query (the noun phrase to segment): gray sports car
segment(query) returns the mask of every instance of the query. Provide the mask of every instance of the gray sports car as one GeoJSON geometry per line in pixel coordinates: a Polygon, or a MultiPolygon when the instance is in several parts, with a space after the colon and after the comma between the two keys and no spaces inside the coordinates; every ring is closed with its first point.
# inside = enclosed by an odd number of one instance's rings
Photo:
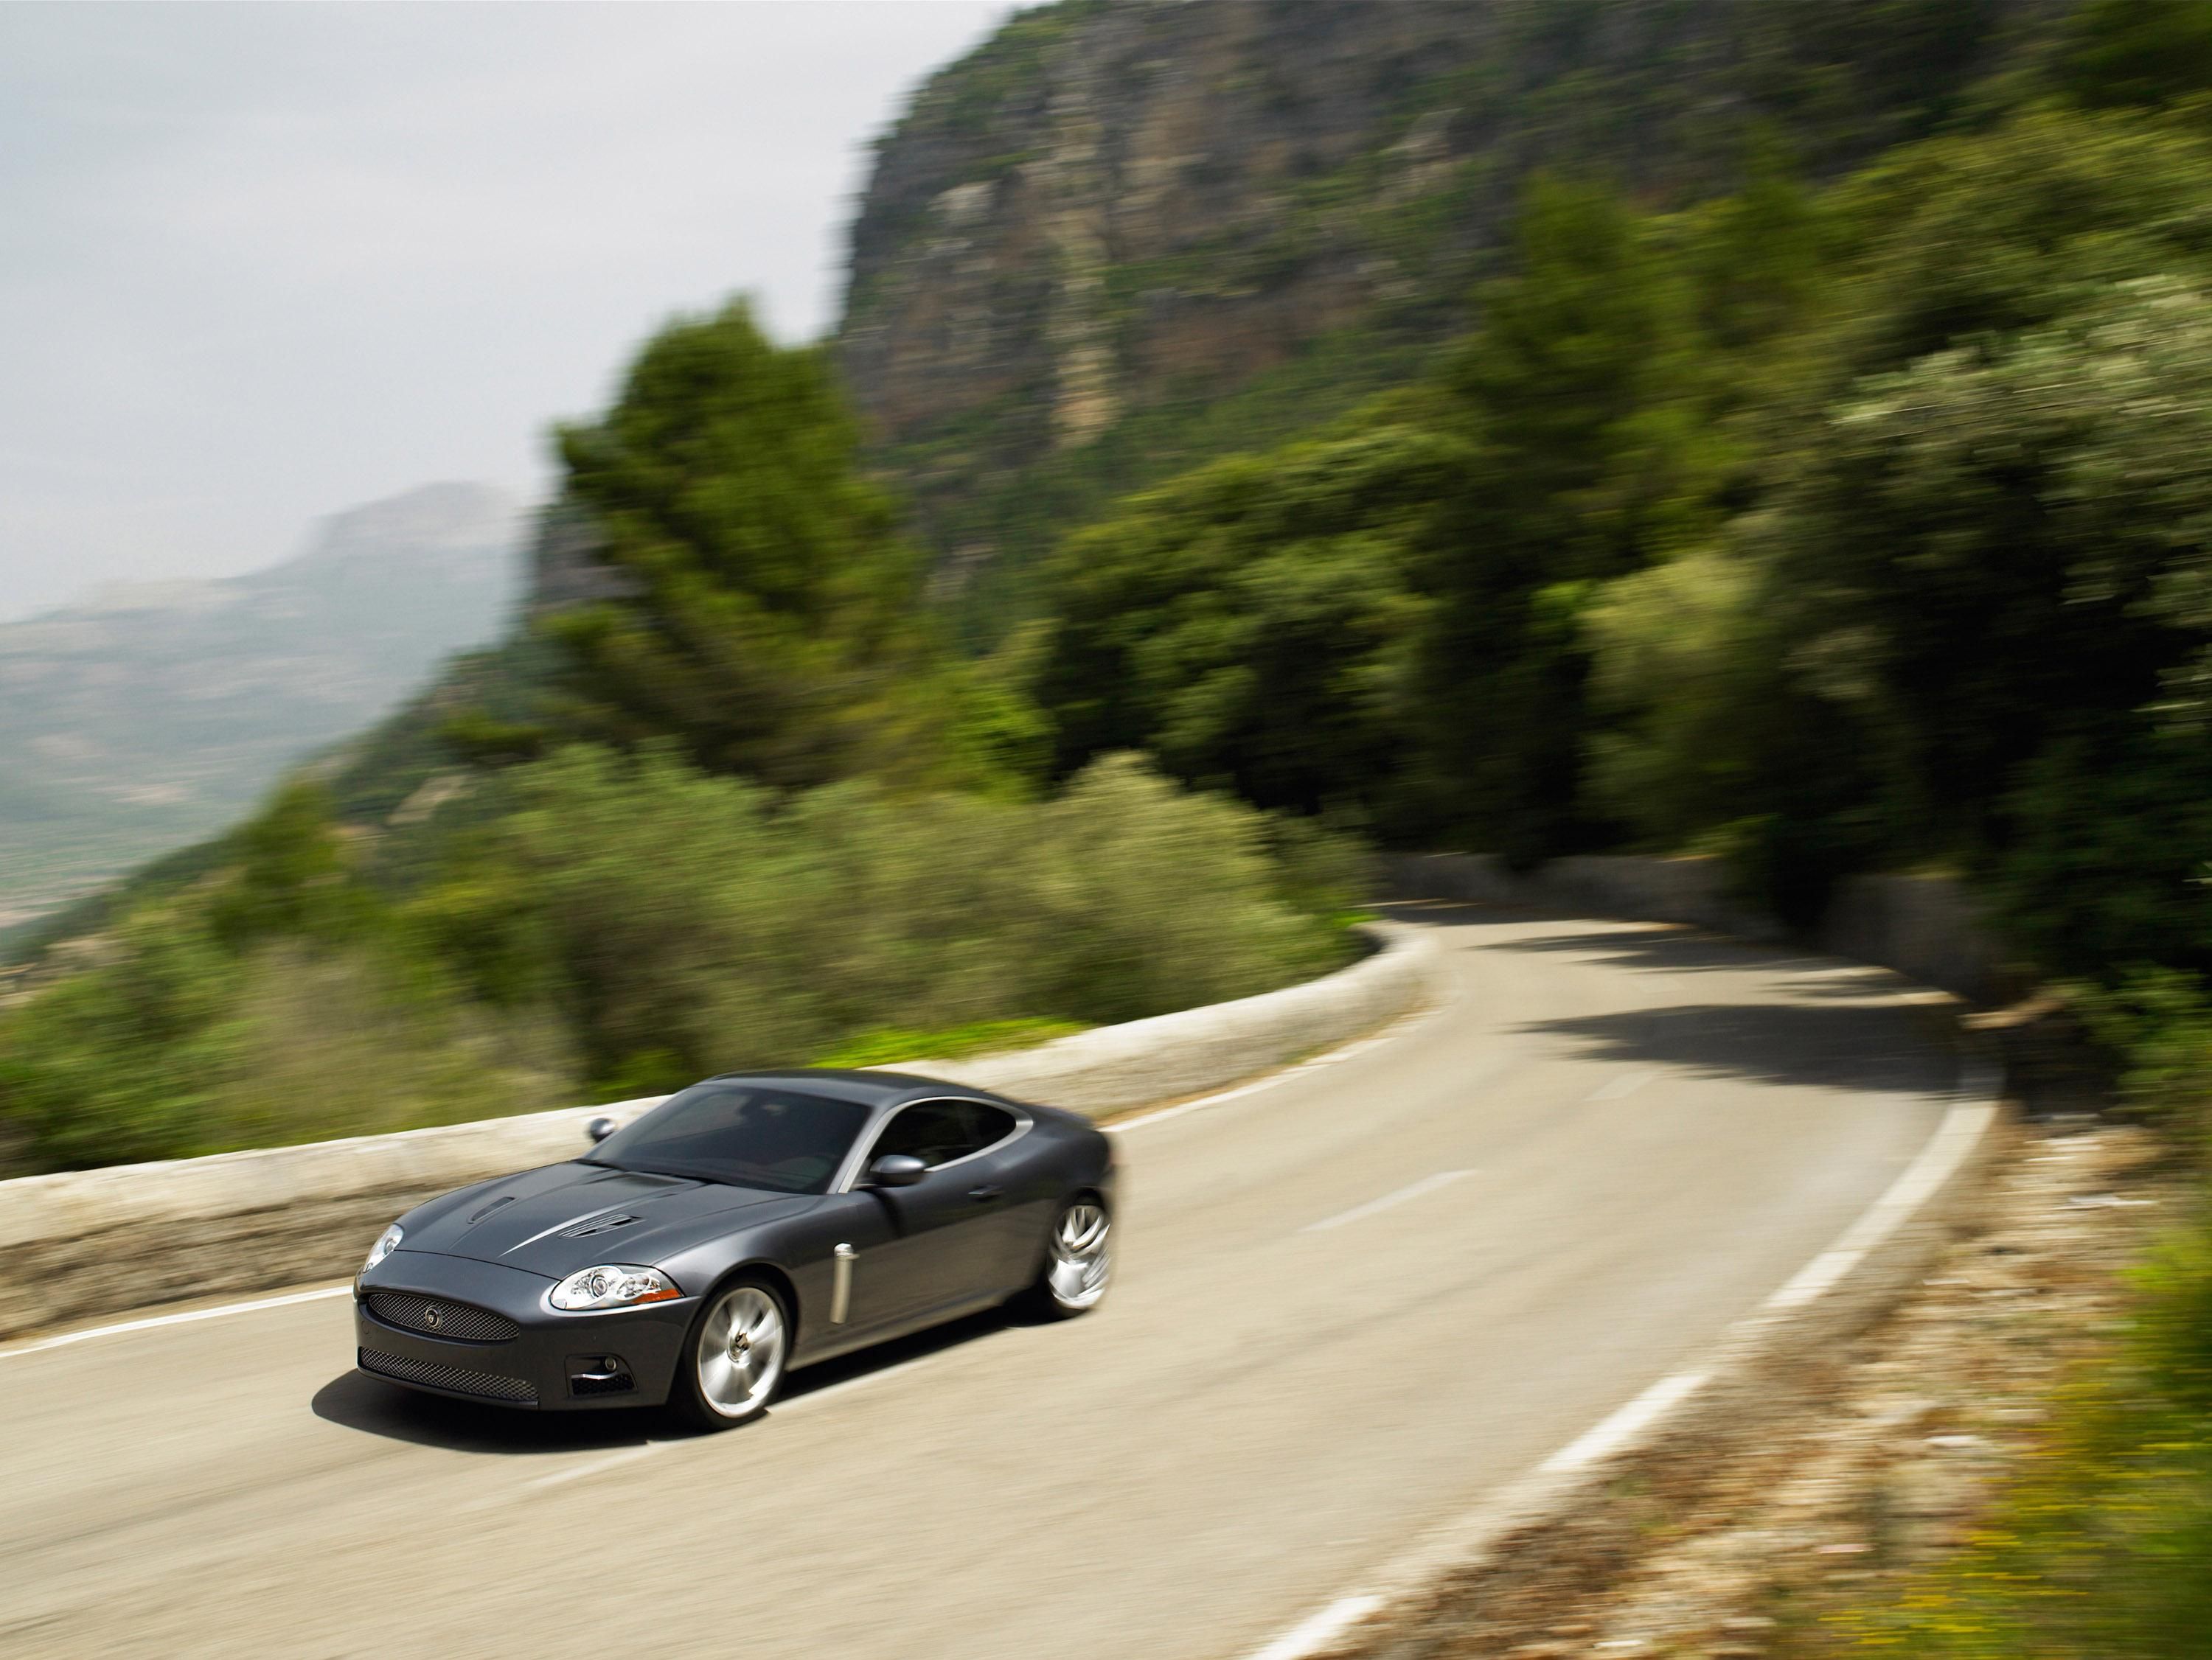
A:
{"type": "Polygon", "coordinates": [[[600,1118],[584,1157],[461,1189],[407,1212],[378,1239],[355,1284],[359,1367],[418,1390],[527,1409],[587,1409],[663,1403],[695,1427],[724,1428],[763,1412],[787,1371],[1018,1297],[1044,1318],[1066,1318],[1095,1306],[1108,1288],[1115,1178],[1110,1142],[1082,1117],[918,1077],[884,1072],[799,1071],[715,1076],[678,1093],[621,1130],[600,1118]]]}

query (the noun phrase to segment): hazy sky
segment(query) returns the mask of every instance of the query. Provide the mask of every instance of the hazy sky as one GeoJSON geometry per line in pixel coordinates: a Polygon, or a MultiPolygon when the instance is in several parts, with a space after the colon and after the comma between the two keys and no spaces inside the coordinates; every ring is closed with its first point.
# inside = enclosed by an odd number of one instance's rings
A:
{"type": "Polygon", "coordinates": [[[750,290],[781,336],[813,336],[834,321],[851,201],[864,182],[866,146],[927,72],[975,42],[1016,6],[960,0],[791,0],[714,5],[0,5],[0,619],[25,615],[112,580],[237,573],[288,555],[319,516],[435,479],[484,480],[534,497],[544,486],[546,424],[599,408],[635,346],[666,317],[750,290]]]}

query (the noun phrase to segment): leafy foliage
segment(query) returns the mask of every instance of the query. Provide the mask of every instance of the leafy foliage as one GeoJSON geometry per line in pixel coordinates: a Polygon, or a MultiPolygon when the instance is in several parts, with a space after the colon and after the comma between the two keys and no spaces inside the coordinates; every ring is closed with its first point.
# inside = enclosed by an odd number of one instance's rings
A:
{"type": "Polygon", "coordinates": [[[501,776],[499,809],[447,839],[428,875],[393,903],[373,885],[364,839],[341,833],[313,786],[295,784],[240,839],[247,854],[237,869],[127,915],[86,965],[0,1015],[0,1139],[21,1166],[59,1168],[383,1130],[669,1088],[715,1070],[896,1046],[1009,1042],[1249,994],[1340,963],[1364,872],[1350,848],[1316,827],[1274,823],[1225,798],[1183,794],[1127,756],[1101,760],[1050,802],[969,794],[896,795],[876,781],[852,781],[791,797],[697,769],[666,739],[630,754],[577,745],[501,776]]]}
{"type": "Polygon", "coordinates": [[[566,499],[587,515],[618,596],[556,613],[546,625],[568,651],[560,675],[570,695],[566,725],[575,733],[628,742],[673,734],[702,765],[791,788],[865,772],[925,778],[939,765],[943,712],[931,644],[918,619],[918,563],[897,536],[890,502],[857,468],[857,433],[819,348],[781,349],[766,338],[740,301],[713,318],[672,324],[641,353],[614,407],[598,422],[561,429],[566,499]]]}
{"type": "Polygon", "coordinates": [[[878,785],[851,782],[781,802],[752,784],[704,775],[661,746],[629,760],[605,750],[573,748],[513,777],[520,809],[408,913],[488,1003],[510,1003],[538,991],[526,970],[542,964],[601,1090],[617,1093],[688,1081],[703,1073],[823,1052],[868,1029],[941,1030],[1018,1016],[1091,1024],[1253,992],[1336,960],[1342,936],[1321,920],[1352,902],[1341,892],[1309,898],[1320,916],[1285,904],[1260,817],[1224,800],[1182,795],[1126,758],[1100,762],[1054,801],[1033,804],[971,796],[892,797],[878,785]]]}
{"type": "Polygon", "coordinates": [[[1143,745],[1179,778],[1231,788],[1257,804],[1316,812],[1328,806],[1381,799],[1405,762],[1410,652],[1422,609],[1411,585],[1418,563],[1434,554],[1439,512],[1465,464],[1463,445],[1438,433],[1387,427],[1352,438],[1294,446],[1274,456],[1227,461],[1135,500],[1125,517],[1073,539],[1061,557],[1060,587],[1039,650],[1036,695],[1054,726],[1059,767],[1070,772],[1097,754],[1143,745]]]}

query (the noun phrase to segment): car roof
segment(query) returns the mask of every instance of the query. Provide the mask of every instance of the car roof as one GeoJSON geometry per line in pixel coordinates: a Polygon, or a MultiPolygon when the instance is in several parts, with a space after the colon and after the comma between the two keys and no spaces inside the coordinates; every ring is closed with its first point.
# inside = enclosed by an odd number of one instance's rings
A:
{"type": "Polygon", "coordinates": [[[708,1081],[738,1081],[792,1085],[827,1097],[856,1102],[873,1107],[896,1104],[918,1096],[951,1096],[987,1100],[999,1100],[988,1092],[939,1080],[883,1069],[799,1069],[719,1074],[708,1081]]]}

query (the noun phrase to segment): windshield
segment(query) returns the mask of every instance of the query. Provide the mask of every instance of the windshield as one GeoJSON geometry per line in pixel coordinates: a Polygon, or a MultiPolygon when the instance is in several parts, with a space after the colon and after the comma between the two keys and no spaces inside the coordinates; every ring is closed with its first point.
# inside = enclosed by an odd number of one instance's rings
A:
{"type": "Polygon", "coordinates": [[[790,1193],[823,1194],[870,1113],[863,1105],[740,1081],[708,1081],[685,1089],[601,1142],[582,1162],[648,1173],[684,1177],[790,1193]]]}

